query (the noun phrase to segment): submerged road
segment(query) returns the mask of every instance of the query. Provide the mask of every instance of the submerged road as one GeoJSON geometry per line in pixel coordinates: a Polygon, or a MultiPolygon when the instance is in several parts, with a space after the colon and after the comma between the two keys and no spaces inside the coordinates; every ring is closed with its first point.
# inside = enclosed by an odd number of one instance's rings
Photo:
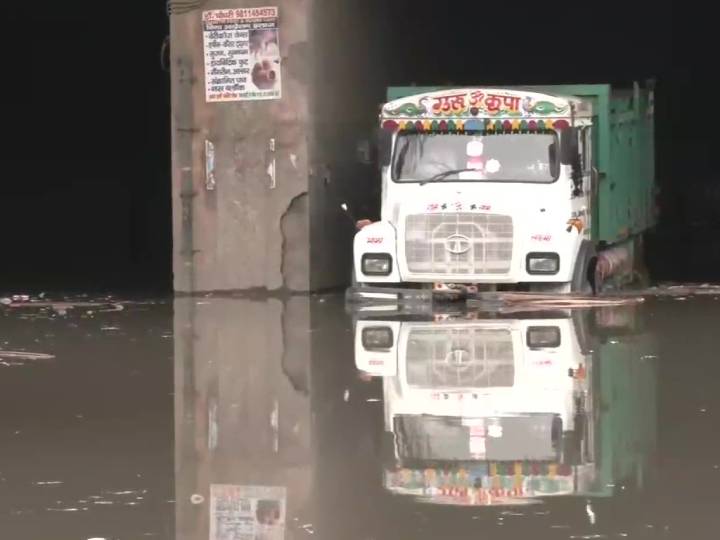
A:
{"type": "Polygon", "coordinates": [[[82,299],[83,304],[49,302],[41,306],[0,306],[0,539],[129,539],[226,540],[318,538],[331,540],[526,538],[542,539],[609,538],[714,539],[720,519],[720,431],[719,293],[702,295],[666,294],[630,305],[496,312],[449,308],[439,310],[350,310],[341,296],[257,300],[188,298],[118,304],[110,299],[82,299]]]}

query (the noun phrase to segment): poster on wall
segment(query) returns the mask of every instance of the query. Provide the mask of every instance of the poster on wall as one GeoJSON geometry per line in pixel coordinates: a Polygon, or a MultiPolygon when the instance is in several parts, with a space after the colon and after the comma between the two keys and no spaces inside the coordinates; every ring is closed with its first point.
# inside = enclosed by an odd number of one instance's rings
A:
{"type": "Polygon", "coordinates": [[[210,540],[283,540],[285,528],[286,487],[234,485],[224,485],[212,484],[211,489],[210,530],[210,540]]]}
{"type": "Polygon", "coordinates": [[[217,102],[281,99],[281,74],[277,7],[260,7],[256,8],[222,9],[203,12],[203,30],[206,98],[207,102],[217,102]]]}

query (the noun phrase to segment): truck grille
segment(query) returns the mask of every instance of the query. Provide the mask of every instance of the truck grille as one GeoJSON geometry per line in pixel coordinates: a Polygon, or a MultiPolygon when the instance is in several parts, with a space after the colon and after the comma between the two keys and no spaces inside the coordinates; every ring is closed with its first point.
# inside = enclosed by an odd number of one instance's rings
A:
{"type": "Polygon", "coordinates": [[[410,215],[405,219],[405,254],[409,272],[417,274],[465,275],[490,274],[505,274],[510,271],[513,247],[513,224],[512,217],[492,214],[462,213],[448,214],[434,213],[410,215]]]}
{"type": "Polygon", "coordinates": [[[408,337],[406,361],[407,379],[409,386],[429,388],[460,388],[511,387],[514,382],[514,361],[512,337],[511,331],[503,329],[456,328],[413,328],[408,337]]]}

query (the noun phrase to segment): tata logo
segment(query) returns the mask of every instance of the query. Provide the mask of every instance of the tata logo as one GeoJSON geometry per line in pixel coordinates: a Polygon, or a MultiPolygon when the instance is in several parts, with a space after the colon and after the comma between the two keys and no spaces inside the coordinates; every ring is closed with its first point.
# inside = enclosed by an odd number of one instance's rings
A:
{"type": "Polygon", "coordinates": [[[453,349],[446,355],[445,360],[446,363],[452,365],[459,366],[467,364],[471,360],[469,351],[462,349],[453,349]]]}
{"type": "Polygon", "coordinates": [[[467,237],[463,235],[458,234],[454,234],[445,239],[445,247],[448,252],[458,255],[463,254],[469,251],[471,247],[471,240],[467,237]]]}

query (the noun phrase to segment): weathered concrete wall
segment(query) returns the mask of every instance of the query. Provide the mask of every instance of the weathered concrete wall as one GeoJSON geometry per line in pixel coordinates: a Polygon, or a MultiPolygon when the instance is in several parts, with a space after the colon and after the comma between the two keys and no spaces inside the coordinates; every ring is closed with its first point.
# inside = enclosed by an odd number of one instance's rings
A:
{"type": "Polygon", "coordinates": [[[304,515],[310,502],[312,475],[310,388],[310,312],[307,298],[262,301],[182,298],[175,301],[175,424],[176,450],[176,536],[178,540],[208,539],[211,484],[246,486],[284,486],[287,490],[287,515],[304,515]]]}

